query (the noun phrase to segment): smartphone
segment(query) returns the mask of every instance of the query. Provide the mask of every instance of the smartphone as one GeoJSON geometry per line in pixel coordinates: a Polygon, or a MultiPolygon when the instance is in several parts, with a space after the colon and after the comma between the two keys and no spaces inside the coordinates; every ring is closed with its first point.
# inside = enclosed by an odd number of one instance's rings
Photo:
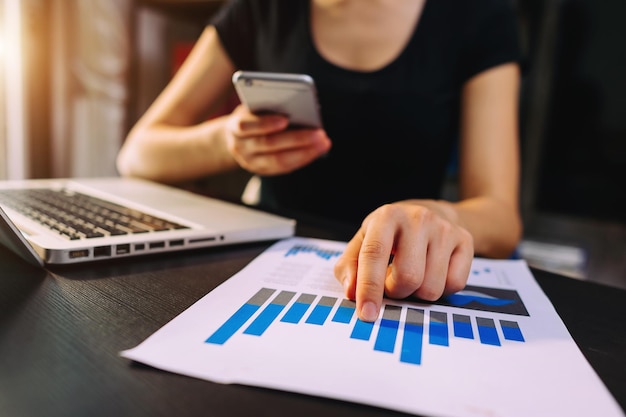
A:
{"type": "Polygon", "coordinates": [[[264,114],[271,113],[284,115],[289,118],[289,128],[317,128],[322,127],[320,111],[315,84],[311,76],[304,74],[282,73],[247,71],[238,71],[233,74],[232,80],[240,100],[253,114],[264,114]]]}

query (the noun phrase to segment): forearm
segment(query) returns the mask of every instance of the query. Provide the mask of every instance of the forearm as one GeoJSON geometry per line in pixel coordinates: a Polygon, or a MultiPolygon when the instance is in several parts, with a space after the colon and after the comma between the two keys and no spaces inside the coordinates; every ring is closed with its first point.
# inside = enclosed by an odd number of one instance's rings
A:
{"type": "Polygon", "coordinates": [[[476,255],[495,258],[504,258],[510,256],[519,242],[522,232],[522,222],[517,208],[510,203],[487,197],[476,197],[453,203],[447,203],[454,212],[457,223],[470,232],[474,240],[474,250],[476,255]]]}
{"type": "Polygon", "coordinates": [[[171,125],[137,126],[130,133],[117,158],[117,166],[121,175],[139,177],[161,182],[172,183],[195,179],[235,169],[237,164],[226,148],[225,127],[225,117],[220,117],[197,125],[180,127],[171,125]]]}
{"type": "Polygon", "coordinates": [[[462,113],[462,122],[459,165],[459,202],[451,203],[460,223],[474,237],[474,250],[477,255],[489,257],[507,257],[513,252],[521,236],[522,228],[518,206],[519,162],[518,118],[519,68],[515,63],[508,63],[487,70],[475,76],[466,83],[463,90],[462,113]]]}

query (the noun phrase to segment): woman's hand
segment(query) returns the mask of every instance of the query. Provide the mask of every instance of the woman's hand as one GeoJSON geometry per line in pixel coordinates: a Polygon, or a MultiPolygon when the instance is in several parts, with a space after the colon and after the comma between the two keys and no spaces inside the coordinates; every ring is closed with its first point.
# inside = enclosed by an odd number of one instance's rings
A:
{"type": "Polygon", "coordinates": [[[338,280],[342,282],[347,297],[356,301],[359,318],[366,321],[373,321],[377,319],[384,295],[393,298],[417,297],[424,300],[434,301],[443,295],[463,289],[467,281],[474,253],[473,238],[467,230],[456,223],[456,214],[449,203],[429,200],[410,200],[382,206],[367,216],[359,230],[348,244],[344,253],[335,266],[334,272],[338,280]]]}
{"type": "Polygon", "coordinates": [[[227,148],[241,167],[255,174],[264,175],[275,175],[288,173],[307,165],[319,157],[327,153],[331,146],[331,142],[323,129],[309,129],[287,130],[288,119],[280,115],[253,115],[241,104],[232,112],[227,123],[227,148]]]}

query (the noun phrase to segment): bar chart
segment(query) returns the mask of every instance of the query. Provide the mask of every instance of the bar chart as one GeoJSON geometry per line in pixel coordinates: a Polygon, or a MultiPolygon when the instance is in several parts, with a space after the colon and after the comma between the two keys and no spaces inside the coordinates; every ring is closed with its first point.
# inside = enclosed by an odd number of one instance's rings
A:
{"type": "Polygon", "coordinates": [[[323,326],[329,323],[338,323],[346,326],[346,338],[373,342],[373,351],[398,354],[399,361],[406,364],[421,365],[425,346],[450,347],[453,339],[472,340],[479,344],[500,347],[506,342],[524,343],[525,339],[518,321],[514,319],[515,315],[527,315],[526,309],[514,290],[495,290],[506,299],[493,296],[494,288],[472,287],[464,293],[440,300],[439,304],[432,304],[416,306],[387,303],[383,305],[380,318],[375,322],[366,322],[357,318],[355,302],[347,299],[310,293],[300,293],[263,287],[238,308],[226,321],[204,341],[209,344],[224,345],[231,337],[263,336],[270,326],[323,326]],[[503,306],[510,310],[507,314],[513,317],[505,319],[495,318],[475,311],[502,313],[503,306]],[[462,314],[446,311],[439,306],[465,306],[467,313],[462,314]]]}
{"type": "Polygon", "coordinates": [[[312,253],[325,260],[330,260],[341,255],[343,251],[332,250],[326,249],[316,245],[297,245],[292,246],[285,254],[285,258],[286,257],[294,256],[303,253],[312,253]]]}
{"type": "Polygon", "coordinates": [[[241,384],[293,392],[376,406],[411,414],[471,417],[493,415],[514,417],[567,415],[585,417],[590,415],[619,416],[623,414],[584,357],[524,261],[474,258],[466,286],[463,290],[431,302],[411,297],[403,300],[384,298],[377,319],[373,322],[360,321],[355,303],[347,298],[333,271],[335,262],[346,248],[346,243],[316,239],[295,237],[277,242],[135,348],[122,352],[124,357],[161,369],[224,384],[241,384]]]}

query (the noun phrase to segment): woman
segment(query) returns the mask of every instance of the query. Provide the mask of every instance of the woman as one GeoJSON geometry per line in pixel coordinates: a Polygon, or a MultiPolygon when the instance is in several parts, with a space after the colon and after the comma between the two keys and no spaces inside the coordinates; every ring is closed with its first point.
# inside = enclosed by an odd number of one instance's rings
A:
{"type": "Polygon", "coordinates": [[[515,13],[506,0],[235,0],[228,3],[206,28],[182,68],[129,134],[117,161],[121,174],[139,176],[168,183],[202,177],[240,167],[261,177],[261,202],[265,207],[293,209],[361,224],[335,268],[335,274],[342,283],[348,297],[356,300],[359,317],[370,322],[377,318],[384,294],[398,299],[413,295],[427,301],[464,288],[474,254],[490,257],[508,257],[520,238],[521,224],[518,208],[518,169],[517,102],[519,83],[518,52],[515,13]],[[230,92],[232,73],[237,69],[310,74],[317,84],[324,129],[285,130],[288,121],[280,115],[254,116],[241,105],[226,116],[205,120],[230,92]],[[459,200],[453,203],[438,199],[448,163],[456,145],[459,151],[459,200]]]}

